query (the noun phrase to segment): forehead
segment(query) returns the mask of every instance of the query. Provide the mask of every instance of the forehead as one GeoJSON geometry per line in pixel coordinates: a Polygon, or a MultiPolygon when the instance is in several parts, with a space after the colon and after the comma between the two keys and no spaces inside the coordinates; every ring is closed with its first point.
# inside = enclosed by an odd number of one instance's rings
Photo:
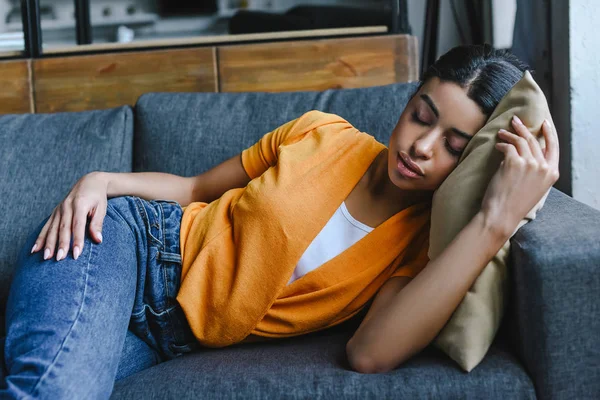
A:
{"type": "Polygon", "coordinates": [[[430,97],[439,112],[438,122],[450,128],[457,128],[469,134],[474,135],[485,123],[487,118],[475,101],[469,98],[465,89],[454,83],[443,81],[436,77],[433,77],[428,80],[415,95],[414,100],[429,109],[426,102],[420,96],[424,94],[430,97]]]}

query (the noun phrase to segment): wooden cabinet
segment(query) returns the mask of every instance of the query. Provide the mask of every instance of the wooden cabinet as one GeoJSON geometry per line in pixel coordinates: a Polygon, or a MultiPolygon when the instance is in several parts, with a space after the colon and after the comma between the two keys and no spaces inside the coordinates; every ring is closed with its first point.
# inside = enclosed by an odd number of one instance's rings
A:
{"type": "Polygon", "coordinates": [[[418,62],[417,39],[413,36],[401,34],[319,39],[304,39],[263,43],[253,43],[139,51],[119,52],[91,55],[78,55],[2,62],[0,78],[10,89],[0,94],[0,113],[77,111],[109,108],[124,105],[134,105],[139,95],[150,92],[220,92],[317,90],[365,87],[418,80],[418,62]]]}
{"type": "Polygon", "coordinates": [[[214,47],[106,54],[42,59],[33,61],[36,112],[76,111],[109,108],[128,104],[133,105],[141,94],[149,92],[198,92],[215,91],[216,85],[214,47]]]}
{"type": "Polygon", "coordinates": [[[322,90],[334,88],[352,88],[381,85],[397,82],[413,81],[418,79],[418,70],[416,40],[413,36],[403,35],[388,35],[372,37],[332,39],[228,46],[218,48],[219,89],[224,92],[267,91],[272,92],[306,90],[322,90]]]}
{"type": "Polygon", "coordinates": [[[33,111],[33,103],[30,70],[31,64],[31,60],[18,60],[16,61],[6,61],[0,62],[0,86],[2,89],[0,92],[0,114],[27,113],[33,111]]]}

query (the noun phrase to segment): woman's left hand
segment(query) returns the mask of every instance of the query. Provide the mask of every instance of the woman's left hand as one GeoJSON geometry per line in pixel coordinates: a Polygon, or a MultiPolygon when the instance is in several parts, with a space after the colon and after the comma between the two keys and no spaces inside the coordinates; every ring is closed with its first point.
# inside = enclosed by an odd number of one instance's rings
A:
{"type": "Polygon", "coordinates": [[[483,200],[481,210],[489,221],[493,221],[494,226],[499,226],[504,233],[512,234],[520,222],[527,214],[540,200],[548,190],[559,178],[558,164],[559,158],[559,145],[557,133],[546,119],[542,125],[542,130],[545,138],[546,148],[542,149],[538,140],[516,116],[511,121],[516,134],[501,129],[498,134],[501,141],[496,144],[496,149],[504,153],[505,157],[489,184],[483,200]]]}

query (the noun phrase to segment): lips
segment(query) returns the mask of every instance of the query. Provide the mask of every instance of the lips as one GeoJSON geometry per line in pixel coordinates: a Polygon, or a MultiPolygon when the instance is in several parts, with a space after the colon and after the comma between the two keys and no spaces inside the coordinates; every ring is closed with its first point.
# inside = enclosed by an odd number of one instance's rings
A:
{"type": "Polygon", "coordinates": [[[421,176],[425,176],[421,168],[409,158],[406,154],[400,152],[398,153],[400,158],[404,163],[408,169],[412,171],[421,176]]]}

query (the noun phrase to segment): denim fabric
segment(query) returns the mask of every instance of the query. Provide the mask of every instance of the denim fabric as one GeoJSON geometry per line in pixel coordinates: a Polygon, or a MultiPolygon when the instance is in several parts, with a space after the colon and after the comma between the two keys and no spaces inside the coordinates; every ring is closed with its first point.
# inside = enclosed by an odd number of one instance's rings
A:
{"type": "MultiPolygon", "coordinates": [[[[64,199],[76,182],[87,173],[94,171],[119,172],[131,172],[133,152],[133,112],[131,107],[126,106],[105,110],[44,114],[0,115],[0,216],[0,271],[0,310],[4,310],[17,259],[19,249],[29,234],[46,215],[50,214],[55,206],[64,199]]],[[[4,313],[0,312],[0,337],[5,336],[4,313]]]]}
{"type": "Polygon", "coordinates": [[[127,330],[125,339],[115,380],[116,381],[126,378],[136,373],[156,365],[162,362],[161,356],[145,342],[137,336],[130,330],[127,330]]]}
{"type": "Polygon", "coordinates": [[[72,258],[72,243],[66,258],[60,261],[55,259],[43,260],[43,251],[30,254],[30,249],[49,216],[31,233],[20,251],[9,293],[6,314],[7,336],[4,343],[4,378],[1,383],[0,398],[81,399],[108,399],[117,380],[161,362],[176,358],[198,347],[175,297],[180,285],[181,259],[179,248],[179,232],[182,210],[178,203],[168,200],[147,201],[135,196],[109,198],[103,225],[103,242],[99,245],[92,240],[86,227],[85,244],[77,261],[72,258]]]}

